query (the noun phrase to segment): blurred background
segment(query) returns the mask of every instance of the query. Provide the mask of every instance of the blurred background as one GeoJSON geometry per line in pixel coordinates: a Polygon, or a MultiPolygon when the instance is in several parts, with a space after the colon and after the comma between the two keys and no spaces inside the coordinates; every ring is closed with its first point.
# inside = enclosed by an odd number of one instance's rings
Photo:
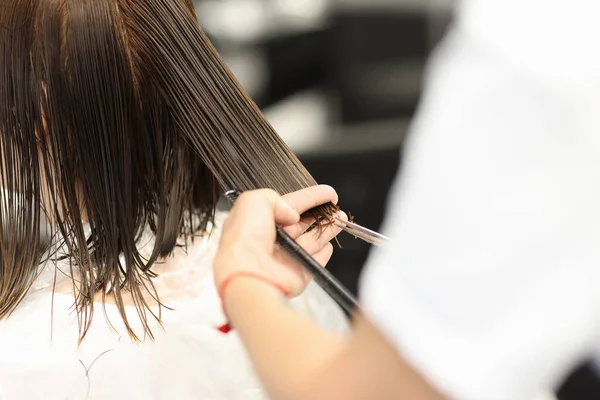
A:
{"type": "MultiPolygon", "coordinates": [[[[283,138],[296,153],[318,182],[332,185],[338,192],[342,209],[356,218],[356,222],[373,229],[379,229],[383,218],[387,194],[400,162],[400,151],[409,122],[419,99],[424,63],[429,53],[443,34],[451,16],[451,0],[196,0],[197,14],[201,24],[229,66],[283,138]]],[[[369,251],[369,245],[342,233],[340,240],[343,249],[335,251],[328,268],[350,289],[356,293],[358,276],[369,251]]]]}

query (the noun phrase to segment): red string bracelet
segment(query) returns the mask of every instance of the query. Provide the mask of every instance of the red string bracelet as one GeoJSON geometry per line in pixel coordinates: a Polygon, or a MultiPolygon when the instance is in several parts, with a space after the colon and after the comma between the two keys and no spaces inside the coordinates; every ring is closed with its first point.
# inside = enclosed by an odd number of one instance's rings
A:
{"type": "MultiPolygon", "coordinates": [[[[228,276],[221,284],[219,288],[218,293],[222,303],[224,315],[228,316],[224,308],[224,295],[226,290],[233,280],[242,277],[246,277],[253,278],[268,284],[274,287],[280,291],[283,295],[287,297],[289,293],[283,286],[276,282],[260,274],[249,271],[238,271],[228,276]]],[[[217,328],[221,333],[227,333],[231,331],[231,326],[229,322],[217,328]]]]}

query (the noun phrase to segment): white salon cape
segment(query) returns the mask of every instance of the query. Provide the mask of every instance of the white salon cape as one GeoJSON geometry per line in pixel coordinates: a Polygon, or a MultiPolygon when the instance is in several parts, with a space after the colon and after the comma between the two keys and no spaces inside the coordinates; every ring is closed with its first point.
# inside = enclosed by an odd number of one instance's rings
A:
{"type": "Polygon", "coordinates": [[[538,393],[556,388],[574,367],[587,359],[600,360],[600,2],[589,0],[472,0],[459,3],[456,23],[432,60],[426,79],[424,98],[410,136],[400,177],[389,200],[385,231],[396,243],[372,255],[361,283],[362,302],[372,320],[422,376],[452,400],[532,400],[538,393]]]}
{"type": "MultiPolygon", "coordinates": [[[[162,309],[162,327],[150,319],[154,340],[140,336],[142,343],[134,343],[127,334],[120,315],[114,305],[106,304],[106,318],[101,303],[96,305],[91,327],[83,342],[78,347],[78,325],[71,294],[52,294],[55,265],[48,264],[23,302],[10,317],[0,321],[0,400],[264,400],[268,398],[254,371],[236,331],[224,335],[216,329],[225,322],[213,279],[212,262],[217,249],[223,215],[219,215],[216,226],[210,237],[196,239],[178,263],[174,263],[155,280],[161,301],[173,310],[162,309]]],[[[293,300],[292,305],[300,312],[310,316],[325,328],[335,332],[346,333],[349,325],[342,311],[318,286],[311,284],[305,294],[293,300]]],[[[134,307],[127,307],[127,313],[135,331],[141,335],[142,329],[134,307]]],[[[59,263],[58,267],[67,271],[68,265],[59,263]]],[[[59,273],[58,280],[67,279],[59,273]]]]}

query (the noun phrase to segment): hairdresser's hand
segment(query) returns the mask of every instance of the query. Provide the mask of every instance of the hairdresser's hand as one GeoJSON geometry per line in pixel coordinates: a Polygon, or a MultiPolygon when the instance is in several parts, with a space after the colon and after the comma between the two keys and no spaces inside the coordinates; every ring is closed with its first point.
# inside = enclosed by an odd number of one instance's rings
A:
{"type": "Polygon", "coordinates": [[[262,275],[282,285],[293,296],[300,294],[305,288],[311,277],[293,260],[275,244],[275,224],[283,226],[287,233],[294,239],[323,266],[328,262],[334,249],[330,242],[341,230],[331,224],[320,233],[316,230],[304,233],[314,221],[300,220],[300,214],[316,206],[330,202],[337,203],[337,194],[330,186],[319,185],[289,194],[283,197],[270,190],[261,190],[243,193],[236,202],[225,223],[218,253],[214,265],[216,286],[220,287],[224,279],[238,271],[251,271],[262,275]]]}

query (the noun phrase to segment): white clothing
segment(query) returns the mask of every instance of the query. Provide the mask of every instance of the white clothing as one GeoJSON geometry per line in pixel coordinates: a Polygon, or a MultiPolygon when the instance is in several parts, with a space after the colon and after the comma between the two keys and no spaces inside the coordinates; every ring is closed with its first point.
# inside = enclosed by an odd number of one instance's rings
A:
{"type": "Polygon", "coordinates": [[[543,391],[554,389],[576,364],[600,352],[600,98],[600,3],[595,1],[517,0],[473,0],[460,3],[455,25],[433,59],[426,82],[425,95],[406,150],[401,184],[395,184],[384,231],[396,241],[393,246],[376,252],[369,261],[361,283],[362,302],[367,313],[413,367],[450,398],[465,400],[530,400],[543,391]]]}
{"type": "MultiPolygon", "coordinates": [[[[54,265],[49,265],[14,314],[0,322],[0,400],[138,400],[186,400],[190,399],[213,400],[251,400],[266,399],[266,394],[257,380],[236,331],[223,335],[216,328],[226,322],[213,281],[212,264],[219,238],[219,222],[209,238],[195,239],[186,256],[179,254],[179,261],[154,280],[161,300],[174,311],[162,310],[163,329],[153,322],[154,341],[147,339],[135,344],[129,337],[115,306],[107,303],[106,313],[114,329],[107,323],[101,304],[96,304],[92,325],[82,344],[78,347],[78,328],[72,294],[55,294],[52,301],[52,283],[54,276],[54,265]]],[[[291,302],[299,311],[312,316],[323,326],[337,332],[346,332],[349,324],[341,311],[318,286],[311,284],[306,293],[291,302]]],[[[130,306],[127,310],[136,333],[142,332],[135,309],[130,306]]]]}

